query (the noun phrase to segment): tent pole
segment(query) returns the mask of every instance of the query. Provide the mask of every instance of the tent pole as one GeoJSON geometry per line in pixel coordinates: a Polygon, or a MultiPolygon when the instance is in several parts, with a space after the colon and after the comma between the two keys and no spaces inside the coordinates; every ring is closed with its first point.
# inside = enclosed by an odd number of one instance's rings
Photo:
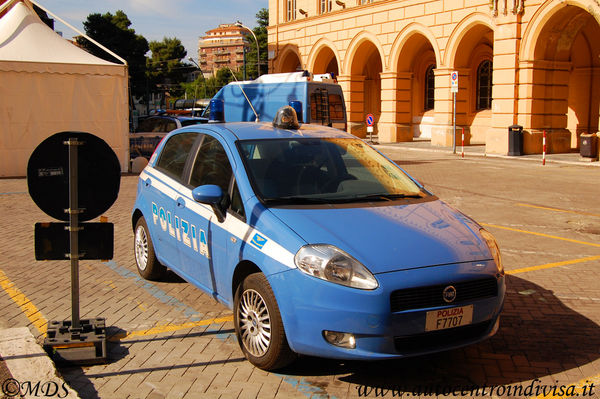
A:
{"type": "Polygon", "coordinates": [[[1,13],[6,9],[12,5],[16,0],[10,0],[6,2],[6,3],[1,6],[0,7],[0,13],[1,13]]]}
{"type": "Polygon", "coordinates": [[[58,20],[65,25],[72,29],[79,34],[100,48],[119,60],[125,65],[127,65],[127,61],[112,51],[96,41],[70,24],[38,3],[33,0],[29,0],[34,4],[47,13],[58,20]]]}

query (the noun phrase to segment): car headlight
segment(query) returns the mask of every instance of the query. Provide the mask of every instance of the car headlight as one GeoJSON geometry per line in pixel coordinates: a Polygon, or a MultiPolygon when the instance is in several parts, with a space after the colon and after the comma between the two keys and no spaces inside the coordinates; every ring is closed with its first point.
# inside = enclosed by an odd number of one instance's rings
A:
{"type": "Polygon", "coordinates": [[[368,290],[372,290],[378,287],[378,283],[370,271],[358,261],[348,254],[334,246],[323,244],[302,246],[295,256],[295,263],[300,270],[309,275],[328,281],[350,287],[368,290]]]}
{"type": "Polygon", "coordinates": [[[480,231],[481,236],[483,237],[491,253],[497,267],[499,273],[504,275],[504,269],[502,263],[500,251],[497,243],[493,235],[485,229],[481,228],[480,231]]]}

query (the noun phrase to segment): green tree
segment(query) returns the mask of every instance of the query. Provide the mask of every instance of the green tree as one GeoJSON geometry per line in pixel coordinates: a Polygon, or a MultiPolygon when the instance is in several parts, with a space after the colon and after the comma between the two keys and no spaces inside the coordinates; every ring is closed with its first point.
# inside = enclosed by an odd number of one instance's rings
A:
{"type": "MultiPolygon", "coordinates": [[[[269,12],[267,8],[262,8],[257,12],[256,17],[258,26],[253,29],[254,34],[255,34],[259,44],[260,62],[260,73],[262,74],[267,73],[268,39],[267,28],[269,21],[269,12]]],[[[247,75],[249,79],[255,78],[259,75],[257,69],[257,56],[256,43],[252,35],[248,32],[249,49],[246,55],[246,61],[247,75]]]]}
{"type": "Polygon", "coordinates": [[[147,75],[152,85],[160,84],[169,89],[171,97],[180,95],[181,90],[180,83],[185,81],[185,76],[195,68],[191,65],[182,63],[181,60],[184,59],[187,53],[180,40],[176,38],[169,38],[165,37],[162,41],[151,41],[149,45],[152,55],[147,61],[147,75]]]}
{"type": "MultiPolygon", "coordinates": [[[[102,14],[96,13],[88,15],[87,20],[83,23],[86,34],[126,60],[128,64],[132,93],[137,96],[143,95],[146,90],[146,59],[145,55],[149,49],[147,40],[142,36],[136,34],[134,29],[130,28],[132,23],[123,11],[119,10],[113,15],[109,12],[102,14]]],[[[76,42],[82,47],[92,54],[111,62],[119,63],[121,62],[83,37],[79,37],[76,42]]]]}

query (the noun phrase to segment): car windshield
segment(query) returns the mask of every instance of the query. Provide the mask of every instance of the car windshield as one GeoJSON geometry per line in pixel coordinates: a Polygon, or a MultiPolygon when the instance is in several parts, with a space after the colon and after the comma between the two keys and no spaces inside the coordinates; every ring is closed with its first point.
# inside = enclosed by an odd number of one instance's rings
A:
{"type": "Polygon", "coordinates": [[[403,198],[420,198],[428,195],[398,167],[359,139],[331,138],[300,138],[292,139],[242,140],[238,145],[257,195],[266,203],[336,203],[370,201],[388,201],[403,198]]]}

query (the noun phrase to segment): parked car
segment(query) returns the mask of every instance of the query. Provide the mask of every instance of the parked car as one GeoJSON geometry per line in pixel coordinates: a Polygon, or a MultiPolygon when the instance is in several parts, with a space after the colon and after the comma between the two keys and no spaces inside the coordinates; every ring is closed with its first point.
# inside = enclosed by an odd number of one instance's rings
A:
{"type": "Polygon", "coordinates": [[[160,279],[167,268],[233,309],[235,329],[242,352],[252,364],[267,370],[284,367],[299,354],[341,359],[374,360],[420,355],[463,346],[491,337],[497,331],[505,293],[505,277],[498,246],[492,235],[468,217],[444,203],[396,165],[362,140],[337,129],[314,125],[297,125],[295,112],[287,106],[278,113],[274,123],[218,123],[189,126],[172,132],[163,140],[139,178],[137,195],[132,214],[135,257],[139,274],[148,279],[160,279]]]}
{"type": "Polygon", "coordinates": [[[158,115],[140,119],[138,128],[135,133],[130,133],[130,157],[133,159],[140,156],[149,159],[158,144],[166,134],[174,130],[182,127],[206,122],[205,118],[181,116],[158,115]]]}

